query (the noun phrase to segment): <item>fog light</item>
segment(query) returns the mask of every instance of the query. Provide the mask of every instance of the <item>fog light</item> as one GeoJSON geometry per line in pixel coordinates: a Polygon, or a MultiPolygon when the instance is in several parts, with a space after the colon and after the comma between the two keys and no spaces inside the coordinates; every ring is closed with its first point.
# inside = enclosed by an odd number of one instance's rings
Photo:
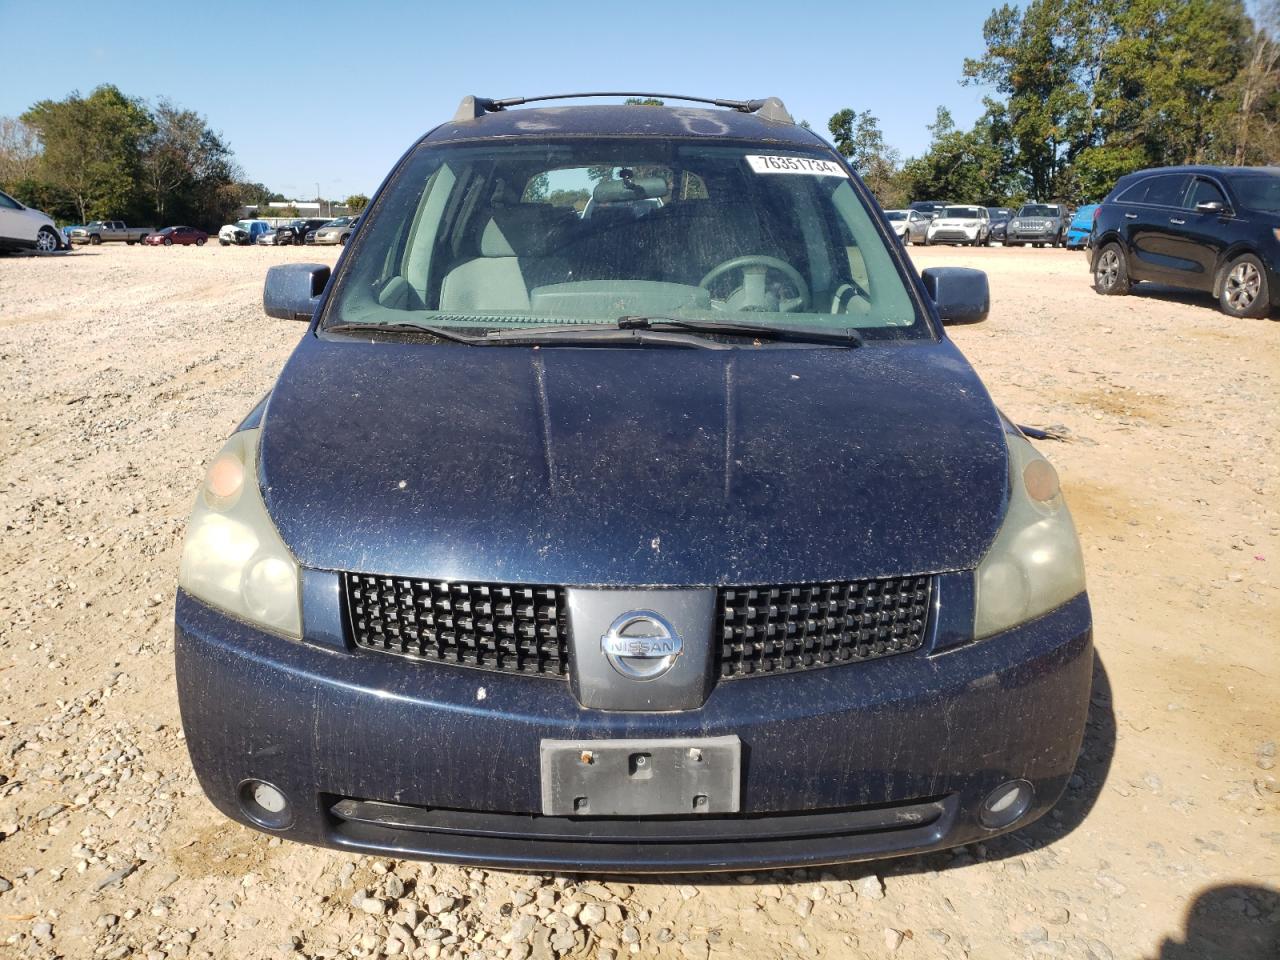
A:
{"type": "Polygon", "coordinates": [[[254,822],[269,829],[280,829],[288,826],[292,821],[292,811],[286,796],[280,789],[269,783],[255,779],[247,779],[240,786],[238,798],[241,809],[254,822]]]}
{"type": "Polygon", "coordinates": [[[999,829],[1010,825],[1022,817],[1030,807],[1034,796],[1034,789],[1030,783],[1024,780],[1013,780],[1002,784],[990,792],[983,803],[979,816],[984,826],[993,829],[999,829]]]}

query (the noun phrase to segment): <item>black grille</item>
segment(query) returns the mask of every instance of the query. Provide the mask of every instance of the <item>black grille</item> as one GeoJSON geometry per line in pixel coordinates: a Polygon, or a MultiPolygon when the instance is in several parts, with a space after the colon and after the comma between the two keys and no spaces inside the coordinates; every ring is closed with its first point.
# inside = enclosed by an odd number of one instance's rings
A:
{"type": "Polygon", "coordinates": [[[566,677],[568,668],[564,594],[560,587],[423,580],[345,573],[343,581],[352,638],[358,647],[406,656],[511,673],[566,677]]]}
{"type": "Polygon", "coordinates": [[[882,657],[917,649],[923,644],[932,578],[919,576],[851,582],[720,588],[717,600],[718,673],[722,679],[735,679],[753,675],[811,669],[882,657]]]}

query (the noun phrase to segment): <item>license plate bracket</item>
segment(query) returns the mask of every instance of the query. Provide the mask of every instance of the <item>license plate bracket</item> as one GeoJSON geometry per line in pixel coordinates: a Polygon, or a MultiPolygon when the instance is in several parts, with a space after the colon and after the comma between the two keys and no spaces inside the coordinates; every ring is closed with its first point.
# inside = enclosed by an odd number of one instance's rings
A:
{"type": "Polygon", "coordinates": [[[709,738],[542,740],[540,747],[542,813],[551,816],[664,816],[736,813],[740,811],[741,743],[736,735],[709,738]]]}

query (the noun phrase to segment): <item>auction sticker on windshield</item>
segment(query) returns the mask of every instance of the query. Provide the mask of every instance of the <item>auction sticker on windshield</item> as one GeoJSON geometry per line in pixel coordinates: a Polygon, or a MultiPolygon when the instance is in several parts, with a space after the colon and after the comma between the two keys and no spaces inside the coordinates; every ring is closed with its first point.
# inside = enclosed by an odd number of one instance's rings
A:
{"type": "Polygon", "coordinates": [[[803,157],[758,155],[747,155],[746,159],[754,173],[763,174],[795,174],[825,176],[833,176],[847,178],[848,174],[839,164],[833,161],[803,157]]]}

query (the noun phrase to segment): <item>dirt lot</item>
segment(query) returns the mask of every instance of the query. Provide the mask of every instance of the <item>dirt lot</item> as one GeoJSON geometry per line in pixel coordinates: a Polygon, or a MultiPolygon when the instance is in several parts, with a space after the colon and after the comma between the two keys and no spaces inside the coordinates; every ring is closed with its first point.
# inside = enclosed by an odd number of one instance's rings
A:
{"type": "Polygon", "coordinates": [[[65,256],[0,259],[0,561],[9,572],[0,612],[0,954],[16,957],[502,957],[902,957],[1255,958],[1280,956],[1280,802],[1275,769],[1280,679],[1280,528],[1277,443],[1280,427],[1280,321],[1229,321],[1204,298],[1151,290],[1127,299],[1101,299],[1090,290],[1082,254],[1055,250],[912,248],[918,264],[971,264],[990,271],[995,308],[988,322],[952,330],[1006,412],[1021,424],[1064,427],[1068,440],[1039,444],[1059,467],[1086,549],[1099,657],[1087,745],[1068,794],[1054,813],[1023,833],[950,853],[820,871],[647,882],[526,876],[358,858],[283,843],[224,821],[200,794],[183,747],[172,674],[172,603],[184,521],[205,462],[272,380],[304,327],[260,313],[261,280],[270,263],[333,257],[335,250],[205,249],[98,247],[65,256]]]}

